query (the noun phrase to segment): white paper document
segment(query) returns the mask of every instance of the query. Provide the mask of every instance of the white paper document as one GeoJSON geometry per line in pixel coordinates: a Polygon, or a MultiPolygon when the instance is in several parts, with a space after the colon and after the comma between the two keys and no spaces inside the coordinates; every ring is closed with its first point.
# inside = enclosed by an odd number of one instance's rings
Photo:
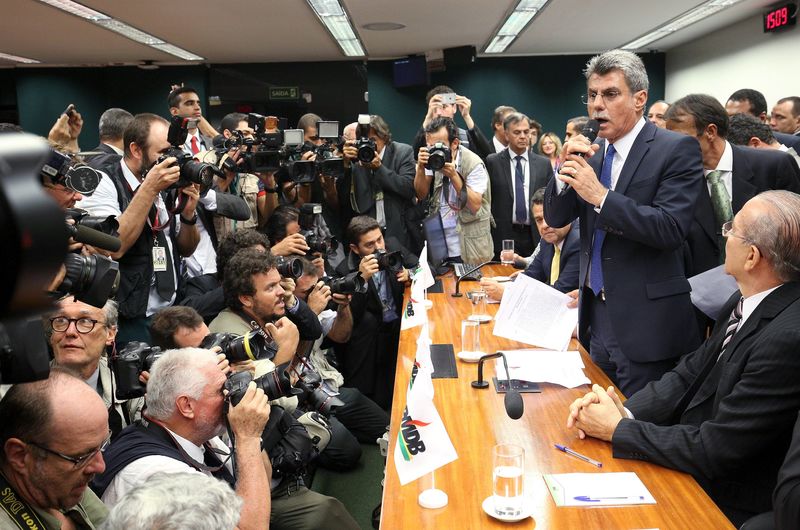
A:
{"type": "MultiPolygon", "coordinates": [[[[591,382],[586,376],[583,370],[584,364],[578,351],[556,351],[524,349],[503,351],[508,364],[511,379],[523,380],[530,382],[543,382],[556,384],[569,388],[574,388],[591,382]]],[[[507,378],[502,358],[497,358],[495,367],[498,380],[507,378]]]]}
{"type": "Polygon", "coordinates": [[[657,504],[655,500],[636,474],[632,472],[616,472],[614,473],[587,473],[545,474],[543,477],[557,506],[589,506],[657,504]]]}
{"type": "Polygon", "coordinates": [[[691,301],[698,309],[714,320],[718,319],[720,310],[725,303],[738,288],[738,285],[733,277],[724,272],[724,264],[692,277],[688,279],[692,289],[691,294],[691,301]]]}
{"type": "Polygon", "coordinates": [[[524,274],[519,274],[513,283],[506,285],[501,303],[495,318],[494,335],[524,343],[554,350],[563,350],[567,348],[578,319],[578,309],[566,307],[572,298],[557,290],[524,274]]]}

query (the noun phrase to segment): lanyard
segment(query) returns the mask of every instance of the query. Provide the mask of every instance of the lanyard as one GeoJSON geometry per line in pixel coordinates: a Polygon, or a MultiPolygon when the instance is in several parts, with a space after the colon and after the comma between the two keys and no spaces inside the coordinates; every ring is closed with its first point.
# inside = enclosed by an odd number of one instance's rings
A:
{"type": "Polygon", "coordinates": [[[38,515],[16,492],[10,485],[4,475],[0,472],[0,506],[14,522],[18,528],[26,530],[37,527],[45,530],[48,528],[38,515]]]}

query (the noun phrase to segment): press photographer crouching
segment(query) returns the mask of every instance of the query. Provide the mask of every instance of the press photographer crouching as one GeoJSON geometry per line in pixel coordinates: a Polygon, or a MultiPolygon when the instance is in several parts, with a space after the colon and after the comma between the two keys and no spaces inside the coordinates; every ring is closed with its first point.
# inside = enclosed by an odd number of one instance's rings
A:
{"type": "Polygon", "coordinates": [[[418,260],[392,238],[385,241],[378,222],[373,218],[359,215],[351,220],[347,230],[350,243],[349,257],[337,269],[338,276],[343,277],[352,272],[359,271],[367,284],[366,292],[353,294],[350,306],[353,317],[353,330],[349,341],[335,346],[336,355],[345,384],[350,387],[355,387],[385,410],[390,410],[394,384],[403,290],[409,278],[408,267],[415,267],[418,260]]]}
{"type": "MultiPolygon", "coordinates": [[[[274,371],[279,373],[287,369],[289,363],[295,360],[295,352],[305,350],[323,334],[316,314],[308,308],[307,304],[294,295],[295,285],[293,279],[288,285],[281,277],[276,259],[267,253],[246,249],[236,254],[227,266],[223,285],[227,307],[209,326],[211,332],[244,335],[251,331],[263,331],[278,344],[278,352],[272,360],[260,360],[256,362],[256,377],[274,371]],[[301,308],[304,316],[306,312],[317,326],[318,333],[298,348],[300,338],[297,326],[284,316],[292,308],[301,308]],[[284,290],[286,284],[292,290],[284,290]]],[[[361,451],[356,439],[336,421],[331,426],[331,440],[321,457],[320,464],[333,469],[350,469],[359,461],[361,451]]],[[[302,371],[292,370],[293,381],[302,371]]],[[[296,316],[302,312],[296,309],[296,316]]]]}
{"type": "Polygon", "coordinates": [[[113,350],[117,327],[117,304],[112,300],[108,300],[102,309],[67,297],[58,302],[56,310],[44,318],[45,327],[53,355],[53,364],[72,370],[101,396],[109,415],[109,429],[114,437],[125,427],[140,417],[145,402],[142,398],[126,400],[117,399],[116,394],[117,382],[110,366],[107,350],[113,350]]]}
{"type": "Polygon", "coordinates": [[[361,443],[374,444],[384,433],[389,423],[389,415],[374,402],[364,395],[359,389],[344,385],[344,376],[329,362],[328,355],[332,355],[332,342],[346,343],[350,339],[353,328],[353,319],[350,304],[353,294],[368,288],[359,271],[344,278],[334,279],[327,278],[321,279],[317,270],[310,262],[303,259],[303,275],[297,280],[297,296],[307,301],[310,308],[317,314],[323,329],[323,337],[314,342],[307,359],[308,364],[322,377],[322,390],[329,395],[338,397],[344,404],[332,410],[333,417],[346,427],[361,443]]]}
{"type": "Polygon", "coordinates": [[[114,506],[130,489],[145,482],[156,472],[195,472],[213,476],[230,484],[244,501],[240,525],[247,528],[268,528],[270,509],[269,483],[272,472],[270,462],[262,453],[261,436],[270,414],[270,406],[262,390],[251,383],[238,404],[230,407],[226,415],[223,389],[226,379],[211,351],[186,348],[168,351],[154,363],[148,385],[148,409],[142,420],[126,428],[104,453],[106,471],[94,479],[92,487],[107,506],[114,506]],[[225,430],[226,419],[235,440],[232,462],[231,452],[219,437],[225,430]]]}

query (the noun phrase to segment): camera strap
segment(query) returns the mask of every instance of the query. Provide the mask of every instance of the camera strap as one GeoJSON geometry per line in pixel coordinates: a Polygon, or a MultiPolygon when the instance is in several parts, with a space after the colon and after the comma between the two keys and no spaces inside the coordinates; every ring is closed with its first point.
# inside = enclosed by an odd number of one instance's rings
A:
{"type": "Polygon", "coordinates": [[[225,466],[225,462],[232,458],[233,452],[225,453],[213,447],[208,443],[203,444],[204,450],[205,462],[202,463],[197,461],[187,454],[181,445],[169,430],[148,418],[143,414],[140,423],[146,430],[155,436],[165,441],[169,441],[175,447],[185,463],[198,470],[207,472],[218,478],[225,478],[227,482],[231,482],[223,475],[230,475],[231,480],[233,478],[225,466]],[[226,457],[223,461],[221,457],[226,457]]]}
{"type": "Polygon", "coordinates": [[[0,472],[0,505],[5,512],[18,528],[27,530],[37,527],[46,530],[48,527],[41,519],[37,513],[23,500],[11,486],[4,475],[0,472]]]}

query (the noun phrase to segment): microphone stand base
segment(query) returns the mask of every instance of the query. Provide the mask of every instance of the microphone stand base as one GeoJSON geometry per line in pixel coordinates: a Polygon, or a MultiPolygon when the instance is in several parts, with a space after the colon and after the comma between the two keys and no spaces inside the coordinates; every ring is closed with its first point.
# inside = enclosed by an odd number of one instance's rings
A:
{"type": "Polygon", "coordinates": [[[472,381],[470,385],[474,388],[488,388],[489,384],[487,380],[483,380],[479,381],[472,381]]]}

